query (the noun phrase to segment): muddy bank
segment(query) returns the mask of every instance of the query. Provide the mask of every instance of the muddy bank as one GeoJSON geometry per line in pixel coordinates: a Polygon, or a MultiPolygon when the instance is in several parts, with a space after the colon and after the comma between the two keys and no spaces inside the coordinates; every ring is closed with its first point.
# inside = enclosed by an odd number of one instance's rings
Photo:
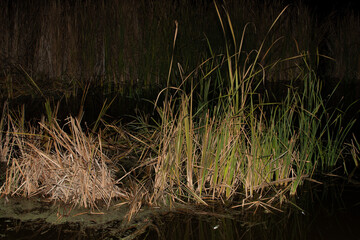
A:
{"type": "Polygon", "coordinates": [[[108,209],[104,208],[93,212],[88,209],[80,208],[71,208],[67,205],[47,202],[41,199],[29,199],[14,198],[10,199],[0,198],[0,239],[94,239],[98,240],[107,239],[202,239],[291,239],[358,239],[360,232],[358,225],[360,221],[360,206],[359,202],[360,186],[347,184],[342,186],[337,183],[336,186],[327,184],[320,185],[310,188],[303,189],[301,196],[296,196],[296,203],[286,204],[278,210],[262,205],[260,201],[255,201],[252,208],[222,208],[218,206],[203,208],[196,206],[176,206],[176,211],[165,208],[144,208],[134,215],[131,221],[127,221],[128,206],[117,204],[108,209]]]}
{"type": "Polygon", "coordinates": [[[127,219],[128,206],[124,205],[114,205],[108,209],[104,208],[94,211],[82,208],[73,208],[63,204],[46,202],[42,199],[28,199],[14,198],[10,199],[0,198],[0,239],[97,239],[133,239],[146,231],[151,225],[151,217],[161,211],[154,209],[144,209],[138,212],[129,223],[127,219]]]}
{"type": "Polygon", "coordinates": [[[261,200],[255,201],[243,208],[239,205],[224,206],[224,204],[209,203],[209,207],[202,207],[198,205],[173,205],[171,209],[167,207],[157,208],[144,206],[128,221],[129,205],[114,201],[109,208],[101,207],[95,211],[83,208],[73,207],[60,202],[50,202],[45,199],[34,197],[30,199],[0,197],[0,239],[84,239],[89,240],[114,239],[188,239],[285,239],[325,239],[359,239],[360,233],[358,226],[360,222],[360,184],[332,178],[324,179],[321,185],[307,182],[298,195],[281,206],[271,207],[261,200]]]}

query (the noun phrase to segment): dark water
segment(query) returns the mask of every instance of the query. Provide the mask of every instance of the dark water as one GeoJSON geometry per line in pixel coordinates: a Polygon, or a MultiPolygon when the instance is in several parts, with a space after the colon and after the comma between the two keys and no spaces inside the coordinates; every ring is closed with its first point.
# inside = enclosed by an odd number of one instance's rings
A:
{"type": "Polygon", "coordinates": [[[318,186],[317,189],[312,189],[313,193],[307,192],[305,198],[297,204],[304,209],[290,208],[281,213],[280,212],[266,213],[260,209],[257,213],[250,212],[246,212],[232,218],[218,218],[204,215],[170,214],[163,219],[159,220],[158,229],[150,233],[147,239],[238,239],[325,239],[360,239],[360,187],[348,186],[336,186],[336,191],[334,186],[318,186]]]}
{"type": "Polygon", "coordinates": [[[215,239],[285,239],[360,239],[360,185],[345,183],[329,183],[304,187],[302,194],[293,200],[298,207],[289,204],[282,207],[283,212],[273,210],[269,212],[260,207],[255,212],[255,207],[249,210],[229,209],[200,211],[181,210],[177,212],[169,212],[161,214],[154,214],[141,231],[135,227],[121,227],[120,220],[107,223],[100,227],[83,226],[79,223],[68,223],[56,225],[52,225],[42,220],[36,220],[24,222],[13,219],[0,219],[0,239],[124,239],[215,239]]]}

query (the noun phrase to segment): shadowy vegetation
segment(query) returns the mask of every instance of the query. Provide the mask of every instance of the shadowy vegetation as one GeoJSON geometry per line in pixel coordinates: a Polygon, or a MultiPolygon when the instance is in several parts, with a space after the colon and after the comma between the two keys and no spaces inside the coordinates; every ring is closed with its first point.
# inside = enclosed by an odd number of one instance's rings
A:
{"type": "MultiPolygon", "coordinates": [[[[61,3],[56,1],[39,6],[28,3],[9,4],[5,10],[7,33],[3,39],[8,47],[0,53],[4,63],[4,87],[8,100],[27,94],[41,97],[45,103],[45,115],[38,123],[25,121],[25,108],[15,111],[4,104],[0,127],[2,132],[0,141],[1,161],[7,165],[0,192],[5,195],[30,197],[36,195],[76,205],[97,209],[99,204],[109,206],[114,198],[130,205],[129,220],[144,204],[152,206],[173,206],[178,203],[191,203],[207,205],[213,202],[220,202],[226,205],[257,206],[272,209],[296,194],[305,180],[316,181],[315,174],[331,172],[335,167],[346,165],[344,157],[347,152],[351,153],[357,167],[359,156],[359,144],[355,137],[347,146],[346,140],[355,121],[344,122],[344,112],[329,109],[322,95],[322,84],[318,75],[322,61],[333,65],[331,58],[320,53],[326,30],[304,6],[282,7],[281,2],[265,2],[258,6],[259,2],[248,1],[240,8],[236,0],[222,6],[215,2],[195,11],[189,3],[160,1],[135,1],[130,3],[78,1],[61,3]],[[125,125],[118,121],[107,122],[106,114],[118,95],[133,97],[155,89],[159,93],[154,103],[155,117],[138,112],[135,120],[125,125]],[[99,106],[99,114],[90,126],[82,121],[90,88],[99,88],[98,94],[111,97],[99,106]],[[59,105],[51,105],[56,95],[67,100],[82,93],[77,117],[69,117],[62,123],[58,116],[59,105]],[[260,91],[268,81],[290,80],[286,93],[276,101],[271,101],[266,91],[260,91]],[[185,28],[196,19],[195,12],[203,16],[194,27],[215,29],[213,35],[192,36],[199,30],[185,28]],[[40,11],[35,17],[20,13],[22,8],[30,8],[29,12],[40,11]],[[29,40],[34,44],[26,50],[18,46],[29,40]],[[37,23],[33,30],[27,27],[31,22],[37,23]],[[175,34],[172,42],[173,23],[175,19],[175,34]],[[225,43],[219,48],[220,37],[225,43]],[[257,11],[245,11],[249,7],[257,11]],[[268,11],[259,11],[266,6],[268,11]]],[[[325,72],[331,76],[338,77],[335,72],[325,72]]],[[[332,38],[325,41],[331,45],[332,38]]]]}
{"type": "MultiPolygon", "coordinates": [[[[63,96],[67,99],[71,96],[79,96],[90,82],[91,88],[98,89],[97,94],[104,95],[139,96],[159,90],[166,86],[168,64],[172,55],[172,46],[171,39],[174,20],[179,21],[179,31],[177,46],[174,50],[174,61],[181,64],[185,72],[190,71],[200,64],[208,54],[207,41],[211,41],[214,52],[226,52],[222,40],[222,32],[213,3],[208,1],[198,4],[193,1],[114,1],[9,1],[1,1],[0,29],[2,33],[0,41],[1,98],[18,98],[25,95],[36,97],[36,90],[27,80],[26,74],[31,76],[46,96],[59,98],[63,96]]],[[[345,16],[330,15],[321,20],[304,4],[290,5],[286,15],[281,18],[269,35],[264,47],[271,50],[259,56],[259,62],[264,66],[274,64],[267,72],[267,81],[291,80],[298,72],[297,64],[302,64],[301,60],[282,61],[307,51],[312,68],[328,78],[345,79],[358,79],[358,29],[359,21],[358,16],[355,12],[345,16]],[[318,58],[323,54],[330,58],[318,58]]],[[[260,45],[271,23],[286,5],[281,1],[249,1],[225,1],[234,26],[241,30],[247,24],[249,29],[243,49],[249,52],[260,45]]],[[[179,72],[176,68],[172,73],[172,85],[179,85],[179,72]]],[[[236,38],[241,39],[241,31],[234,31],[236,38]]],[[[230,38],[227,44],[231,45],[230,38]]]]}

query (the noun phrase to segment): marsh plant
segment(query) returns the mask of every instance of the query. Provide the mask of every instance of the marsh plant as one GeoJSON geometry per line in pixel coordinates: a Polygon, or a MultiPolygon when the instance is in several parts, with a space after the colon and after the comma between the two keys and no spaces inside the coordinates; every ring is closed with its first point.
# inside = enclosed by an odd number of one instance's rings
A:
{"type": "MultiPolygon", "coordinates": [[[[294,57],[303,60],[303,67],[299,67],[300,74],[292,79],[301,83],[301,88],[289,87],[286,95],[280,102],[274,103],[268,101],[265,95],[260,94],[258,89],[261,84],[266,84],[266,70],[272,66],[262,66],[261,61],[271,49],[264,49],[266,38],[256,50],[246,53],[242,49],[244,42],[247,26],[243,30],[241,40],[237,41],[229,14],[225,9],[221,9],[215,4],[226,42],[225,54],[212,56],[199,66],[202,76],[198,78],[193,76],[193,72],[182,78],[182,86],[174,88],[168,87],[164,92],[172,91],[162,105],[156,107],[162,120],[158,123],[157,153],[154,168],[154,199],[160,203],[169,204],[176,202],[194,202],[207,205],[207,200],[216,200],[229,201],[242,199],[244,204],[248,200],[264,200],[264,207],[276,199],[284,200],[288,194],[294,195],[305,180],[311,180],[315,172],[326,171],[337,165],[342,153],[344,140],[354,122],[348,123],[343,129],[341,113],[328,112],[326,104],[321,95],[321,83],[307,61],[309,56],[304,53],[294,57]],[[185,85],[190,85],[188,92],[185,85]],[[214,99],[207,99],[211,95],[214,99]]],[[[286,7],[268,28],[270,33],[285,11],[286,7]]],[[[276,41],[269,44],[272,48],[276,41]]]]}
{"type": "MultiPolygon", "coordinates": [[[[321,94],[322,85],[311,63],[314,56],[299,50],[296,55],[273,60],[272,54],[281,38],[274,38],[272,34],[288,9],[284,8],[272,21],[262,41],[252,50],[246,50],[246,35],[255,29],[253,24],[246,24],[241,32],[233,25],[229,11],[213,2],[225,43],[222,51],[212,48],[211,40],[207,39],[209,55],[191,73],[174,58],[179,30],[181,23],[176,22],[175,36],[172,43],[173,51],[165,87],[154,102],[158,117],[150,121],[141,117],[126,130],[117,123],[107,123],[103,118],[112,102],[104,104],[91,130],[81,122],[84,109],[81,107],[77,118],[69,117],[62,126],[56,116],[56,111],[45,96],[47,116],[34,126],[25,124],[25,109],[16,115],[5,107],[1,122],[1,161],[7,164],[6,176],[0,192],[6,195],[19,195],[27,197],[37,195],[95,209],[100,201],[109,206],[114,197],[130,204],[129,218],[145,204],[171,206],[175,203],[194,203],[206,205],[214,201],[232,205],[259,205],[271,209],[274,202],[285,201],[289,195],[296,195],[304,181],[313,179],[315,173],[327,172],[342,163],[345,138],[355,122],[344,124],[342,112],[329,111],[321,94]],[[296,61],[298,67],[291,72],[292,81],[284,97],[272,103],[264,92],[258,90],[269,81],[268,75],[278,64],[296,61]],[[174,87],[173,82],[180,83],[174,87]],[[127,160],[131,158],[129,166],[127,160]],[[173,80],[177,75],[179,79],[173,80]]],[[[354,138],[352,152],[356,164],[358,157],[358,142],[354,138]]],[[[41,92],[41,87],[28,75],[28,80],[41,92]]],[[[83,96],[87,96],[86,87],[83,96]]]]}
{"type": "MultiPolygon", "coordinates": [[[[172,53],[171,45],[172,25],[175,19],[179,22],[180,29],[177,47],[174,53],[176,62],[181,62],[183,68],[187,71],[196,67],[207,54],[206,37],[210,40],[215,51],[226,52],[221,42],[222,36],[213,1],[200,1],[186,0],[173,2],[164,0],[158,1],[120,1],[112,0],[102,1],[80,0],[55,2],[37,1],[4,0],[0,2],[0,28],[3,33],[0,37],[0,80],[3,84],[1,98],[16,99],[25,95],[37,96],[27,84],[23,69],[30,74],[47,96],[64,95],[68,98],[77,94],[90,82],[92,87],[96,88],[101,95],[115,94],[132,97],[160,90],[165,86],[168,63],[172,53]]],[[[334,14],[321,21],[307,5],[301,2],[290,5],[287,15],[282,18],[270,34],[264,47],[271,49],[267,57],[259,59],[259,63],[266,65],[295,55],[299,52],[308,51],[313,69],[318,70],[317,52],[323,51],[332,58],[320,59],[323,73],[332,78],[358,78],[359,74],[358,44],[359,34],[359,16],[355,13],[339,18],[334,14]],[[271,47],[274,42],[280,42],[271,47]]],[[[243,49],[249,52],[257,48],[269,30],[265,23],[273,21],[284,6],[284,1],[278,0],[265,1],[261,0],[229,0],[221,2],[226,5],[234,26],[243,26],[247,24],[257,27],[252,31],[248,31],[243,49]]],[[[295,66],[302,61],[293,60],[279,63],[267,71],[267,78],[275,81],[291,79],[300,70],[295,66]]],[[[178,85],[177,79],[178,71],[172,71],[173,86],[178,85]]],[[[235,31],[236,38],[240,38],[241,31],[235,31]]]]}
{"type": "Polygon", "coordinates": [[[78,120],[74,118],[67,118],[65,126],[68,129],[63,129],[55,119],[51,122],[43,121],[39,123],[38,127],[29,126],[23,126],[16,120],[9,116],[3,119],[5,124],[6,134],[1,138],[2,161],[7,163],[6,178],[0,189],[0,193],[10,196],[17,196],[30,197],[38,195],[45,197],[51,200],[64,202],[72,205],[83,206],[87,208],[96,209],[98,204],[109,206],[112,200],[116,198],[129,199],[127,193],[117,185],[114,177],[115,171],[115,167],[105,153],[101,139],[101,134],[94,135],[85,133],[82,129],[78,120]]]}

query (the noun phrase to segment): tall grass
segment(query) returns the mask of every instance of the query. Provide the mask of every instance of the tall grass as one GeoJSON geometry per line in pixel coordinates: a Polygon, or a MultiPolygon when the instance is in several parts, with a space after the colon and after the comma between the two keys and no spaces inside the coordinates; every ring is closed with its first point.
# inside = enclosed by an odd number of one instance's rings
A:
{"type": "MultiPolygon", "coordinates": [[[[279,30],[288,20],[289,7],[279,10],[279,14],[269,13],[270,23],[261,31],[262,39],[252,40],[253,33],[257,28],[256,24],[234,24],[231,12],[224,6],[220,7],[214,0],[214,9],[224,41],[223,47],[214,47],[211,37],[206,36],[208,55],[201,53],[194,59],[205,59],[189,73],[192,64],[188,62],[181,64],[177,56],[182,37],[182,21],[176,21],[175,40],[165,48],[165,57],[170,63],[170,69],[162,81],[166,88],[160,92],[155,104],[159,119],[151,119],[155,126],[145,120],[132,125],[136,132],[125,131],[115,123],[111,124],[104,121],[103,117],[115,98],[109,103],[105,101],[91,131],[86,132],[80,123],[84,112],[84,103],[91,84],[71,83],[84,91],[78,118],[69,117],[63,127],[56,118],[58,108],[52,108],[49,99],[40,82],[23,68],[28,84],[45,99],[47,119],[43,118],[38,126],[27,126],[25,120],[25,107],[17,117],[6,112],[6,104],[0,125],[5,134],[1,134],[1,160],[7,163],[7,169],[4,183],[0,189],[1,194],[29,196],[42,195],[52,199],[96,209],[100,200],[109,206],[113,198],[120,198],[131,204],[129,218],[140,209],[143,203],[172,205],[176,202],[206,204],[210,201],[221,201],[225,204],[240,201],[243,206],[252,205],[255,198],[262,206],[270,207],[274,200],[282,201],[290,195],[295,195],[305,180],[311,180],[315,173],[331,170],[341,162],[345,139],[354,123],[343,124],[343,113],[329,110],[321,94],[321,82],[316,73],[319,55],[310,54],[318,50],[303,51],[312,41],[302,42],[295,40],[285,44],[279,30]],[[261,86],[265,86],[277,74],[292,80],[285,96],[277,102],[270,102],[264,93],[259,90],[261,86]],[[282,54],[289,49],[295,50],[292,56],[282,54]],[[296,68],[287,69],[295,64],[296,68]],[[118,180],[114,175],[118,171],[118,180]],[[125,178],[130,180],[124,184],[125,178]]],[[[77,55],[88,79],[94,74],[105,74],[100,82],[110,92],[119,87],[126,74],[132,75],[124,82],[134,84],[138,62],[157,59],[157,50],[148,50],[156,45],[158,24],[154,13],[152,20],[150,36],[143,34],[137,11],[145,2],[134,3],[134,9],[122,9],[123,5],[117,2],[113,9],[103,1],[99,12],[109,14],[117,24],[115,29],[110,28],[100,29],[106,33],[91,38],[93,31],[100,31],[96,19],[86,22],[87,14],[98,14],[91,4],[75,2],[76,13],[67,8],[63,9],[68,17],[68,31],[72,32],[71,16],[75,13],[75,23],[85,28],[77,38],[87,50],[82,52],[66,52],[77,55]],[[154,41],[154,45],[149,46],[141,45],[131,37],[125,40],[127,29],[115,10],[133,13],[131,20],[135,38],[154,41]],[[143,58],[137,57],[131,61],[125,56],[139,49],[151,54],[143,58]],[[112,49],[114,39],[119,39],[121,48],[112,49]],[[114,61],[109,54],[116,55],[114,61]],[[101,45],[101,51],[94,46],[101,45]]],[[[356,165],[358,160],[358,142],[354,139],[352,151],[356,165]]],[[[61,16],[56,14],[57,2],[49,5],[55,14],[44,18],[56,18],[61,16]]],[[[153,7],[161,11],[156,0],[153,7]]],[[[42,57],[48,56],[38,49],[37,50],[42,57]]],[[[151,72],[153,68],[148,66],[145,70],[151,72]]],[[[51,35],[59,32],[49,30],[51,35]]],[[[155,82],[148,80],[149,86],[155,82]]],[[[50,40],[45,38],[39,42],[50,40]]]]}
{"type": "Polygon", "coordinates": [[[359,80],[359,74],[360,60],[357,54],[353,54],[358,51],[359,47],[360,27],[360,22],[359,13],[355,12],[352,10],[348,10],[347,14],[340,15],[337,17],[333,17],[334,14],[329,16],[326,22],[327,36],[324,40],[326,42],[325,47],[328,52],[328,55],[332,57],[335,61],[330,61],[330,68],[326,69],[326,73],[327,77],[332,78],[345,80],[349,82],[359,80]]]}
{"type": "MultiPolygon", "coordinates": [[[[328,112],[325,101],[321,98],[321,84],[307,60],[309,56],[304,54],[293,57],[300,59],[305,67],[298,67],[301,74],[292,80],[303,83],[301,89],[290,87],[284,100],[279,103],[271,103],[257,91],[260,84],[266,84],[265,75],[270,66],[261,66],[260,57],[272,50],[264,48],[267,35],[256,50],[246,54],[242,48],[247,25],[238,44],[230,16],[224,7],[222,11],[215,3],[216,10],[224,33],[226,51],[220,64],[216,64],[215,57],[207,60],[200,67],[208,70],[198,84],[192,73],[182,79],[183,85],[161,105],[157,108],[161,118],[158,130],[156,162],[154,166],[154,199],[160,203],[169,204],[180,201],[201,203],[206,205],[207,200],[221,200],[225,201],[240,199],[247,200],[255,197],[271,203],[275,198],[284,199],[288,193],[293,196],[306,179],[311,179],[315,171],[325,171],[334,167],[341,156],[345,138],[354,122],[350,122],[342,129],[342,114],[328,112]],[[203,87],[210,78],[218,88],[212,104],[203,104],[209,94],[203,87]],[[230,52],[227,36],[231,36],[232,46],[234,52],[230,52]],[[190,82],[189,92],[184,86],[186,81],[190,82]],[[242,58],[243,53],[246,57],[242,58]]],[[[269,34],[286,10],[286,7],[269,26],[269,34]]],[[[276,40],[268,46],[275,47],[276,40]]]]}

